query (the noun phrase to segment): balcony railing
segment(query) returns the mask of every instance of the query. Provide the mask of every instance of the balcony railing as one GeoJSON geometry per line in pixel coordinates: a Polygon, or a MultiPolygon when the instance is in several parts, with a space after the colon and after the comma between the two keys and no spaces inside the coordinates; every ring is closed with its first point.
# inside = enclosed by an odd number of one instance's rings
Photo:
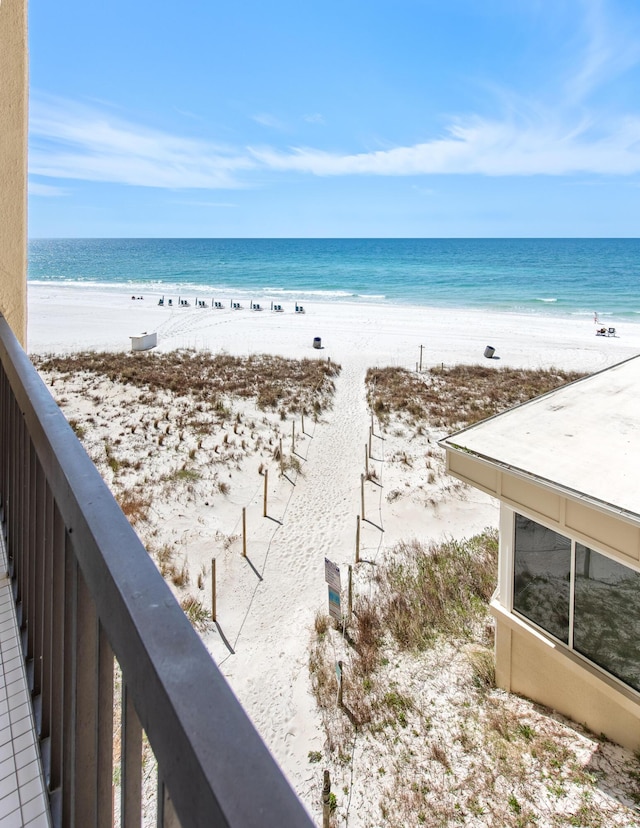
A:
{"type": "Polygon", "coordinates": [[[146,734],[157,763],[157,813],[153,823],[159,826],[256,828],[309,826],[313,824],[241,707],[8,326],[0,316],[0,500],[2,521],[44,771],[54,826],[112,826],[115,811],[123,828],[142,825],[142,732],[146,734]],[[114,718],[114,658],[121,669],[122,714],[114,718]],[[114,767],[114,736],[120,743],[120,766],[114,767]],[[120,800],[114,807],[114,779],[119,779],[120,800]]]}

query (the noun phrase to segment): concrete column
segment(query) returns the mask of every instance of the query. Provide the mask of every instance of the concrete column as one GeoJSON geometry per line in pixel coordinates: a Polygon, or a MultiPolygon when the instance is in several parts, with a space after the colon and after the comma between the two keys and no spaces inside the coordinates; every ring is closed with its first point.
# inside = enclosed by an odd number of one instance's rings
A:
{"type": "Polygon", "coordinates": [[[27,0],[0,1],[0,301],[0,313],[6,318],[19,341],[26,347],[27,307],[27,157],[28,89],[27,12],[27,0]]]}

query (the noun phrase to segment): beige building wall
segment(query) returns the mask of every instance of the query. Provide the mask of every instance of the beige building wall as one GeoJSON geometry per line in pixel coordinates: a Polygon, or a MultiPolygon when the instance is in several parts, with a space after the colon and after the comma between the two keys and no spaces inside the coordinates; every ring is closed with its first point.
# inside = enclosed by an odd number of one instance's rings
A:
{"type": "Polygon", "coordinates": [[[512,603],[513,567],[513,521],[514,511],[528,516],[568,537],[608,554],[620,563],[637,567],[640,559],[640,527],[637,522],[561,491],[534,481],[469,454],[447,449],[447,468],[450,474],[501,500],[500,530],[499,583],[491,608],[496,621],[496,682],[499,687],[526,697],[552,708],[571,719],[633,751],[640,749],[640,703],[638,693],[586,661],[566,647],[541,633],[509,611],[512,603]]]}
{"type": "Polygon", "coordinates": [[[26,346],[27,304],[27,150],[28,94],[27,13],[27,0],[0,0],[0,312],[7,320],[22,345],[26,346]]]}
{"type": "Polygon", "coordinates": [[[640,749],[640,708],[635,692],[588,664],[565,648],[554,644],[509,615],[494,601],[492,609],[496,622],[496,682],[499,687],[531,699],[554,709],[571,719],[585,725],[596,734],[601,734],[632,751],[640,749]]]}

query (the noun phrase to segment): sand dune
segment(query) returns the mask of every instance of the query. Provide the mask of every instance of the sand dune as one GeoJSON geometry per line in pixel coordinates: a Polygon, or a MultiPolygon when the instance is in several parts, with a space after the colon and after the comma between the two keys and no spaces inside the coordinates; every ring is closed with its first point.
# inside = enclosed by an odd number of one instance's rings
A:
{"type": "MultiPolygon", "coordinates": [[[[640,352],[640,325],[617,325],[619,337],[596,337],[593,318],[561,319],[424,308],[329,303],[306,305],[306,314],[280,313],[222,310],[158,306],[154,295],[132,303],[130,297],[37,286],[30,289],[29,350],[35,353],[66,353],[85,349],[128,350],[130,336],[145,331],[158,331],[158,349],[194,348],[235,354],[270,353],[340,362],[332,408],[316,420],[293,417],[283,421],[258,411],[253,402],[232,401],[241,423],[239,435],[229,435],[240,447],[243,429],[263,436],[262,449],[242,452],[213,471],[203,460],[200,479],[175,486],[173,496],[155,499],[144,532],[155,547],[170,546],[176,561],[190,572],[191,590],[206,608],[211,604],[210,566],[216,557],[218,626],[206,625],[202,634],[206,645],[291,782],[317,820],[323,764],[309,763],[309,752],[325,753],[326,736],[308,676],[309,646],[316,613],[328,611],[323,559],[327,556],[345,572],[355,561],[355,535],[371,416],[366,401],[364,379],[369,366],[398,365],[414,369],[422,351],[423,367],[481,362],[497,367],[552,367],[593,372],[640,352]],[[281,476],[271,443],[279,435],[294,464],[281,476]],[[263,516],[264,477],[257,472],[260,465],[268,469],[268,518],[263,516]],[[247,558],[242,557],[242,508],[247,521],[247,558]],[[486,361],[482,354],[487,343],[496,348],[496,359],[486,361]],[[291,452],[292,422],[296,430],[295,454],[291,452]],[[323,349],[313,349],[314,337],[321,337],[323,349]],[[221,494],[220,482],[230,485],[228,494],[221,494]]],[[[467,537],[497,523],[498,504],[445,478],[435,442],[443,434],[431,429],[418,436],[396,419],[385,427],[376,421],[370,463],[376,479],[365,482],[366,520],[361,526],[361,556],[369,562],[357,567],[357,588],[366,591],[369,574],[399,540],[414,538],[427,541],[467,537]],[[434,464],[431,482],[423,460],[431,446],[434,464]]],[[[392,796],[378,767],[393,760],[360,742],[354,746],[350,764],[331,766],[341,794],[335,823],[362,826],[384,824],[378,801],[392,796]]],[[[120,426],[121,392],[104,387],[100,396],[106,428],[113,442],[129,439],[120,426]]],[[[466,669],[449,654],[440,652],[427,668],[440,674],[439,692],[446,695],[466,669]]],[[[68,384],[55,387],[69,418],[91,416],[86,394],[68,384]]],[[[150,478],[170,469],[167,451],[149,452],[150,478]]],[[[571,738],[586,758],[598,752],[599,746],[575,732],[571,738]]],[[[612,799],[610,824],[627,824],[628,810],[616,811],[612,799]]],[[[132,393],[129,414],[135,420],[144,404],[132,393]]],[[[409,683],[411,667],[402,663],[398,676],[409,683]]],[[[615,760],[622,769],[630,757],[619,752],[615,760]]],[[[418,751],[425,738],[416,731],[414,748],[418,751]]]]}

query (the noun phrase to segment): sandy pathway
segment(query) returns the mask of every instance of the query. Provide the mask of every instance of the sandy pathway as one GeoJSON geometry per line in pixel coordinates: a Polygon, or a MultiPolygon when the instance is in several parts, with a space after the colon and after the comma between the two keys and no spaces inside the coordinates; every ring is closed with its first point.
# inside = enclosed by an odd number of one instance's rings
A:
{"type": "MultiPolygon", "coordinates": [[[[305,423],[306,436],[296,441],[296,452],[301,464],[301,474],[278,482],[278,496],[269,502],[269,516],[252,536],[247,561],[243,562],[246,588],[236,593],[236,617],[227,623],[221,610],[220,625],[235,651],[232,655],[215,634],[206,641],[237,695],[291,781],[311,809],[317,799],[318,767],[308,764],[308,751],[322,749],[324,739],[319,716],[311,693],[308,669],[308,644],[316,611],[327,612],[327,590],[324,578],[324,556],[340,564],[346,579],[346,564],[353,562],[356,520],[360,504],[360,476],[364,463],[364,449],[369,423],[365,397],[363,360],[355,360],[344,366],[337,380],[333,409],[317,423],[305,423]],[[352,474],[344,475],[344,468],[352,468],[352,474]],[[242,612],[250,601],[248,612],[242,612]]],[[[277,467],[270,471],[275,478],[277,467]]]]}

